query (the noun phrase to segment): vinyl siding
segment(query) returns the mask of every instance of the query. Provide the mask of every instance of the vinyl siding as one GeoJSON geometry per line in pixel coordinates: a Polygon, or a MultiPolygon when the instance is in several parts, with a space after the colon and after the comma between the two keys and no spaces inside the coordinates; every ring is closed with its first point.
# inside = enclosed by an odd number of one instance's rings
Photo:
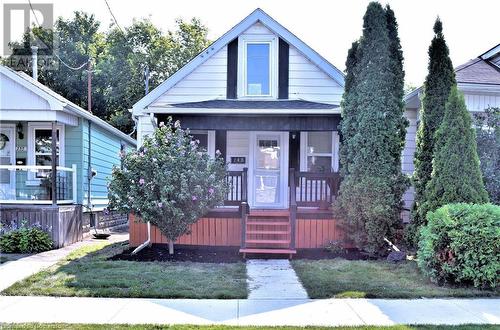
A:
{"type": "Polygon", "coordinates": [[[290,45],[289,64],[289,98],[296,98],[310,101],[334,104],[339,105],[343,94],[343,89],[339,84],[303,55],[294,47],[290,45]]]}
{"type": "Polygon", "coordinates": [[[489,107],[500,107],[500,94],[488,94],[464,92],[464,96],[468,110],[472,112],[481,112],[485,109],[489,107]]]}
{"type": "Polygon", "coordinates": [[[226,97],[227,63],[227,46],[225,46],[197,68],[151,104],[151,106],[161,106],[169,103],[190,102],[200,101],[226,97]]]}
{"type": "MultiPolygon", "coordinates": [[[[99,209],[107,206],[108,200],[108,193],[107,184],[111,176],[112,168],[120,165],[120,158],[119,154],[121,146],[121,139],[92,123],[90,136],[91,148],[91,167],[98,172],[91,182],[91,192],[90,196],[95,208],[99,209]]],[[[83,170],[81,174],[83,185],[83,204],[87,204],[88,192],[87,175],[89,150],[88,145],[89,138],[88,129],[88,122],[86,119],[82,125],[83,135],[83,158],[82,162],[83,166],[83,170]]]]}
{"type": "Polygon", "coordinates": [[[249,167],[249,131],[227,131],[227,146],[226,148],[227,160],[229,163],[231,157],[246,157],[246,164],[229,164],[229,170],[241,170],[245,167],[249,167]]]}

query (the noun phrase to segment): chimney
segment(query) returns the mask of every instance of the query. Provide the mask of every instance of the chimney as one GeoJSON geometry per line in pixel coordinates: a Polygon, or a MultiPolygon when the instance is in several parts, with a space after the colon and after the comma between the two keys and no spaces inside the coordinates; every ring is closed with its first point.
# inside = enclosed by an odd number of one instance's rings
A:
{"type": "Polygon", "coordinates": [[[32,53],[32,75],[33,79],[38,80],[38,76],[37,59],[37,54],[38,48],[37,46],[33,46],[31,47],[32,53]]]}

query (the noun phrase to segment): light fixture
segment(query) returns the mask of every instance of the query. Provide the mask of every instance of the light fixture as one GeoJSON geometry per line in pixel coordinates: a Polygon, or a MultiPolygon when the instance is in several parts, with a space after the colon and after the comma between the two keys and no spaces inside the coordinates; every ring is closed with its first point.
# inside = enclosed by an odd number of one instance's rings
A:
{"type": "Polygon", "coordinates": [[[20,122],[18,122],[18,124],[16,126],[18,137],[21,141],[24,138],[23,127],[22,123],[20,122]]]}

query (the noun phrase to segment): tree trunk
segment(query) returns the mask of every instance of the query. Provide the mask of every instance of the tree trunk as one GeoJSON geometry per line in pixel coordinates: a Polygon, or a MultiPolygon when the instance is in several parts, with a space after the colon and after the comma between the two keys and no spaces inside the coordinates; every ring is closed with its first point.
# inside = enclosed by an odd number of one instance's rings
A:
{"type": "Polygon", "coordinates": [[[174,242],[171,240],[170,239],[168,244],[169,250],[169,254],[172,255],[174,254],[174,242]]]}

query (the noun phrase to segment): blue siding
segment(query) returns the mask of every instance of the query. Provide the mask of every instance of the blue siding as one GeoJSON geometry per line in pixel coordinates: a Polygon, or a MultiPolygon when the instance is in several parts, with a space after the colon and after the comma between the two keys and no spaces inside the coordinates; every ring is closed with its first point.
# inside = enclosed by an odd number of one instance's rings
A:
{"type": "MultiPolygon", "coordinates": [[[[119,154],[122,140],[118,137],[92,123],[91,126],[91,167],[98,172],[91,182],[91,200],[97,210],[107,206],[108,198],[108,192],[107,185],[110,178],[113,166],[120,166],[120,158],[119,154]]],[[[88,130],[88,122],[86,119],[83,125],[83,157],[82,162],[84,170],[82,178],[84,179],[83,186],[83,203],[87,204],[88,189],[87,176],[88,156],[89,152],[88,143],[89,139],[88,130]]],[[[134,147],[125,142],[124,142],[127,147],[134,147]]]]}

